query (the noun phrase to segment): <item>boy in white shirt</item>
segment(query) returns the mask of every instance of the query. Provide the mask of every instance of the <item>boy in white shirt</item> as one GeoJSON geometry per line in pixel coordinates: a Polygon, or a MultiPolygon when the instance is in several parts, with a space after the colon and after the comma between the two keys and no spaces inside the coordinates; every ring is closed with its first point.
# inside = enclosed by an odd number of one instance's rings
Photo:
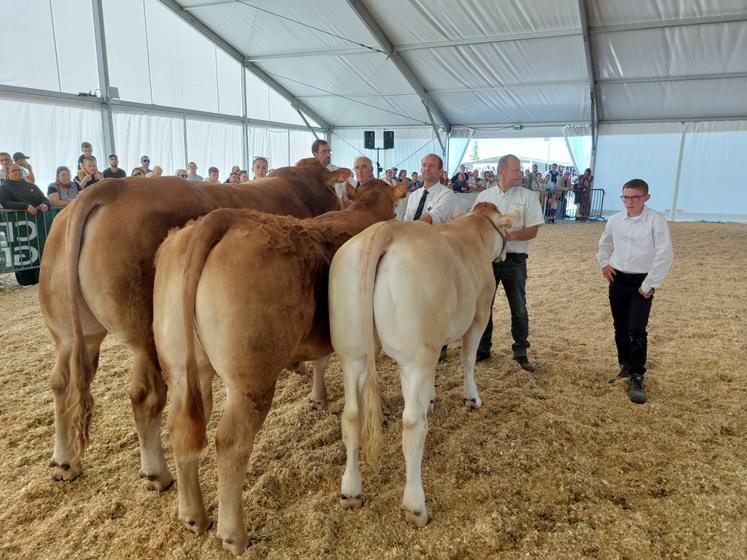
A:
{"type": "Polygon", "coordinates": [[[661,214],[644,206],[650,198],[648,184],[640,179],[633,179],[624,184],[621,197],[626,210],[613,215],[608,222],[599,242],[597,258],[602,274],[609,281],[609,298],[613,320],[620,373],[609,382],[613,383],[618,379],[629,378],[628,395],[633,404],[644,404],[647,398],[643,384],[647,351],[647,324],[655,290],[659,287],[672,265],[673,253],[671,239],[667,222],[661,214]]]}

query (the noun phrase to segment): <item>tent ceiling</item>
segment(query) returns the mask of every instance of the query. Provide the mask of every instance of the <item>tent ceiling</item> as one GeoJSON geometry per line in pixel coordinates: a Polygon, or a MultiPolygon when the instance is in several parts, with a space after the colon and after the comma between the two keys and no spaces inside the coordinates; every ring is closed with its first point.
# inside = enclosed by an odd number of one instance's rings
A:
{"type": "Polygon", "coordinates": [[[595,88],[599,121],[692,120],[707,118],[747,118],[747,7],[744,0],[653,0],[637,4],[634,11],[628,3],[611,0],[501,0],[370,0],[176,0],[165,4],[199,20],[332,126],[399,126],[431,123],[423,98],[429,105],[438,125],[490,129],[513,123],[544,127],[592,121],[591,90],[595,88]],[[588,20],[593,80],[590,84],[582,21],[588,20]]]}

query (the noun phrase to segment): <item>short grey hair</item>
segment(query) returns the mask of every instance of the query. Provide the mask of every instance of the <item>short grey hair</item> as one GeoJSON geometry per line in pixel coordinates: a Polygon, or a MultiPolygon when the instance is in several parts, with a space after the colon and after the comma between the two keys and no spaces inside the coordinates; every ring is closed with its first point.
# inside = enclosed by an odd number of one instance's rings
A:
{"type": "Polygon", "coordinates": [[[518,161],[520,161],[518,157],[512,154],[506,154],[499,159],[498,164],[498,169],[502,169],[506,170],[508,167],[509,162],[511,159],[515,159],[518,161]]]}
{"type": "Polygon", "coordinates": [[[372,161],[369,157],[363,155],[356,157],[354,160],[354,165],[360,160],[365,160],[370,168],[373,169],[373,165],[372,161]]]}

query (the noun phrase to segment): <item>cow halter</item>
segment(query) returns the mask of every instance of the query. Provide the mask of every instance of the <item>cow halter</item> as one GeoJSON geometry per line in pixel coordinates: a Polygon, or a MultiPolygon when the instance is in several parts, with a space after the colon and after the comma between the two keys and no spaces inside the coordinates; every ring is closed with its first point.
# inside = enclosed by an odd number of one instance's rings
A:
{"type": "Polygon", "coordinates": [[[506,241],[504,233],[499,229],[496,225],[486,214],[480,213],[478,216],[488,221],[493,228],[500,236],[505,244],[506,241]]]}

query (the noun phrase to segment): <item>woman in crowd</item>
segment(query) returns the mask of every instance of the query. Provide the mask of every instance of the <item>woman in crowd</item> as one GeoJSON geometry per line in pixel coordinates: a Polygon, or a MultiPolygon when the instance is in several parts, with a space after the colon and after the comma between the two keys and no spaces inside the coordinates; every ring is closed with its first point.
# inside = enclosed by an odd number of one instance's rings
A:
{"type": "Polygon", "coordinates": [[[68,205],[76,198],[79,193],[78,185],[71,179],[71,173],[68,167],[64,166],[59,166],[56,171],[56,180],[48,185],[48,197],[51,203],[56,207],[63,207],[68,205]]]}
{"type": "Polygon", "coordinates": [[[465,173],[459,172],[454,180],[451,185],[452,189],[455,193],[470,193],[470,187],[464,174],[465,173]]]}
{"type": "Polygon", "coordinates": [[[143,169],[141,167],[137,167],[132,170],[131,177],[145,177],[145,173],[143,169]]]}

